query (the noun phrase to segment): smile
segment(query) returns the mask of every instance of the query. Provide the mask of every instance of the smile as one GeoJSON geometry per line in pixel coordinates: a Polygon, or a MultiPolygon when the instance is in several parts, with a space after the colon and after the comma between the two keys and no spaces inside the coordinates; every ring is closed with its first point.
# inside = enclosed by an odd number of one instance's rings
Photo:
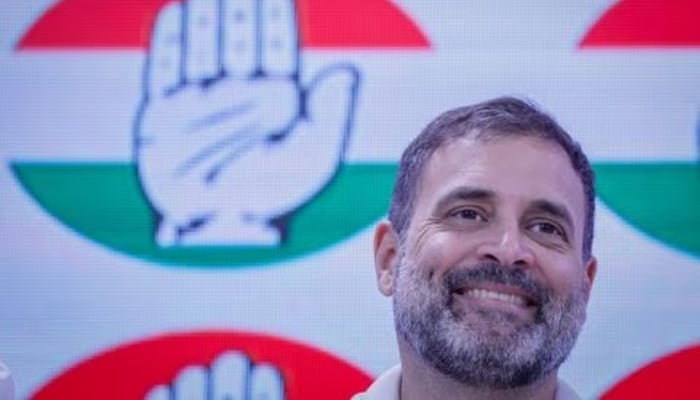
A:
{"type": "Polygon", "coordinates": [[[460,298],[470,304],[490,304],[498,307],[499,304],[508,309],[530,309],[533,307],[537,307],[540,303],[530,296],[522,289],[514,286],[483,282],[477,285],[467,285],[454,290],[454,294],[460,298]]]}
{"type": "Polygon", "coordinates": [[[477,289],[479,288],[466,291],[466,295],[471,297],[480,298],[491,299],[505,302],[520,306],[526,306],[527,302],[524,298],[516,295],[498,292],[493,291],[484,289],[477,289]]]}

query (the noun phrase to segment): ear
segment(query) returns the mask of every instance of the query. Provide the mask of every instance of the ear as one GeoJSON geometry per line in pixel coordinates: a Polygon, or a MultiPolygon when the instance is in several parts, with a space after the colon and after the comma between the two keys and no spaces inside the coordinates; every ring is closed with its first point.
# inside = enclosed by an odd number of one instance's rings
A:
{"type": "Polygon", "coordinates": [[[585,267],[586,271],[585,272],[586,276],[585,277],[587,285],[586,290],[586,294],[588,299],[590,297],[590,293],[595,279],[597,271],[597,259],[592,255],[587,262],[585,267]]]}
{"type": "Polygon", "coordinates": [[[386,296],[391,296],[394,292],[394,281],[396,265],[398,257],[398,235],[389,221],[383,221],[375,228],[374,247],[375,269],[378,287],[380,292],[386,296]]]}

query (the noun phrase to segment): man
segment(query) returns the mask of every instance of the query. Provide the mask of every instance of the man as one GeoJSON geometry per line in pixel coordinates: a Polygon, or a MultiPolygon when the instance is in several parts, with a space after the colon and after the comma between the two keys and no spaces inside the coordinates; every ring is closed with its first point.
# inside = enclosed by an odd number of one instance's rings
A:
{"type": "Polygon", "coordinates": [[[586,316],[586,307],[596,270],[596,260],[591,254],[595,199],[591,166],[580,148],[554,120],[529,103],[515,98],[501,98],[446,112],[429,124],[402,155],[388,220],[376,228],[374,244],[376,272],[379,290],[386,296],[393,296],[394,313],[401,364],[381,376],[365,393],[354,396],[356,400],[541,399],[578,399],[576,393],[556,376],[559,367],[571,351],[586,316]]]}

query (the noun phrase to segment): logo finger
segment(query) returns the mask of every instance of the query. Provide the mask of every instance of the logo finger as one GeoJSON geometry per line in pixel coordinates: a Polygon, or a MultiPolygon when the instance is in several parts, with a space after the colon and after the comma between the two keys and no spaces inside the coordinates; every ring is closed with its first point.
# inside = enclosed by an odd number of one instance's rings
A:
{"type": "Polygon", "coordinates": [[[213,395],[212,400],[244,400],[246,395],[248,381],[251,364],[249,359],[243,353],[232,351],[225,353],[218,357],[213,364],[211,372],[212,378],[212,391],[213,395]]]}
{"type": "Polygon", "coordinates": [[[144,398],[146,400],[170,400],[170,390],[168,386],[162,385],[158,385],[149,391],[144,398]]]}
{"type": "Polygon", "coordinates": [[[225,71],[232,77],[245,78],[252,76],[255,72],[257,62],[256,58],[257,40],[256,26],[257,12],[257,6],[255,0],[224,0],[222,5],[223,9],[222,28],[222,60],[225,71]]]}
{"type": "Polygon", "coordinates": [[[284,400],[284,382],[282,377],[277,368],[268,364],[262,364],[253,368],[251,376],[250,400],[284,400]]]}
{"type": "Polygon", "coordinates": [[[288,77],[296,75],[298,64],[298,35],[296,14],[293,0],[261,0],[260,5],[260,56],[262,72],[267,75],[288,77]]]}
{"type": "Polygon", "coordinates": [[[200,82],[217,76],[219,72],[218,59],[219,55],[218,36],[218,2],[214,0],[189,0],[186,4],[185,10],[186,14],[185,19],[186,30],[185,43],[185,69],[187,82],[200,82]]]}
{"type": "Polygon", "coordinates": [[[207,389],[208,385],[207,372],[205,368],[200,366],[189,366],[181,371],[174,383],[175,399],[178,400],[207,400],[207,389]]]}
{"type": "Polygon", "coordinates": [[[182,8],[180,3],[169,3],[159,14],[154,28],[149,52],[146,77],[146,86],[148,96],[158,96],[166,94],[168,90],[172,89],[180,83],[181,79],[182,28],[181,24],[182,8]]]}

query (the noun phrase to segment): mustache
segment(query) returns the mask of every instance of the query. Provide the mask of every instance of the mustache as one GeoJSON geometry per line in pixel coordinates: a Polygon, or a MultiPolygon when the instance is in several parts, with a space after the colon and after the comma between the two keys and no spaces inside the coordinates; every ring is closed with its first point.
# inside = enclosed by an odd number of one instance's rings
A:
{"type": "Polygon", "coordinates": [[[449,294],[453,292],[470,285],[487,282],[514,286],[520,289],[532,300],[538,305],[543,305],[550,301],[551,295],[549,290],[531,277],[526,270],[516,266],[509,266],[503,265],[495,261],[487,261],[470,266],[454,267],[444,275],[444,284],[449,294]]]}

